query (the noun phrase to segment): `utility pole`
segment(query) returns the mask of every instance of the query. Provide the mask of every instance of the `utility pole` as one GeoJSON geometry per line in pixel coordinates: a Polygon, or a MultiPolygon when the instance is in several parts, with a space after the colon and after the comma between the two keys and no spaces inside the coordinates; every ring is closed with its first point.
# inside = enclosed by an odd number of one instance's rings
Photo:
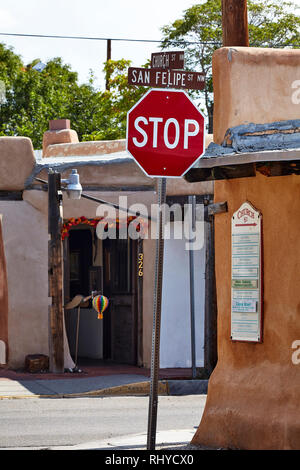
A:
{"type": "MultiPolygon", "coordinates": [[[[107,52],[106,61],[109,62],[107,61],[111,60],[111,39],[107,39],[107,52]]],[[[109,74],[110,73],[106,72],[106,90],[109,90],[109,74]]]]}
{"type": "Polygon", "coordinates": [[[50,307],[49,343],[50,355],[50,370],[54,373],[64,373],[64,342],[63,319],[63,264],[62,245],[61,232],[63,220],[62,215],[62,204],[61,177],[60,173],[55,173],[49,170],[48,179],[48,222],[49,242],[48,259],[49,281],[49,296],[52,299],[50,307]]]}
{"type": "Polygon", "coordinates": [[[249,47],[248,21],[247,12],[247,0],[222,0],[222,18],[223,40],[223,47],[236,46],[242,46],[249,47]]]}

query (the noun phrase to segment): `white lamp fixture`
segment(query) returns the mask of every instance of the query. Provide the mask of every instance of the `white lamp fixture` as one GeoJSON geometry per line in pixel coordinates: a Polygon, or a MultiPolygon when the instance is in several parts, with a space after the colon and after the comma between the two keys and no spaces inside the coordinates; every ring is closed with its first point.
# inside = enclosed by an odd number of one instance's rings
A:
{"type": "Polygon", "coordinates": [[[76,169],[72,169],[72,171],[68,179],[62,179],[61,182],[67,184],[66,190],[69,198],[74,200],[78,200],[81,198],[82,188],[82,187],[79,180],[79,174],[78,174],[76,169]]]}

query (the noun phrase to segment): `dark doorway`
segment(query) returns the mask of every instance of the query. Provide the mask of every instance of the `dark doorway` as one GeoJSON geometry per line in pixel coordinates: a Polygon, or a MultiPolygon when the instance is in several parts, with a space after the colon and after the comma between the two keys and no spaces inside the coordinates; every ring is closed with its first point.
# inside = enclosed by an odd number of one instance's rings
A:
{"type": "MultiPolygon", "coordinates": [[[[76,295],[89,296],[93,290],[101,291],[102,270],[102,266],[93,266],[94,259],[95,231],[93,228],[78,228],[70,230],[68,238],[65,243],[65,292],[69,300],[73,299],[76,295]]],[[[81,360],[101,360],[103,356],[103,323],[97,318],[97,314],[92,305],[92,301],[90,299],[80,307],[80,311],[76,308],[65,311],[65,321],[70,351],[75,360],[77,350],[77,364],[81,365],[81,360]]]]}
{"type": "Polygon", "coordinates": [[[69,261],[70,283],[70,298],[73,298],[75,295],[80,294],[84,296],[90,295],[89,272],[93,262],[92,243],[92,234],[90,230],[86,230],[74,230],[70,231],[69,240],[69,261]]]}
{"type": "MultiPolygon", "coordinates": [[[[80,316],[79,351],[79,360],[94,359],[99,358],[117,363],[136,365],[141,363],[142,337],[142,278],[137,279],[137,241],[128,239],[107,239],[102,241],[98,239],[94,228],[79,228],[70,230],[68,240],[65,241],[65,292],[68,301],[78,294],[89,296],[94,291],[100,292],[109,299],[109,305],[103,316],[103,320],[97,320],[95,324],[91,323],[95,314],[90,300],[89,306],[83,307],[80,316]],[[94,337],[95,346],[86,343],[91,342],[94,337]],[[94,265],[96,260],[95,255],[98,255],[98,265],[94,265]],[[94,329],[89,335],[88,328],[94,329]],[[101,347],[96,346],[101,341],[101,347]],[[84,354],[87,350],[89,355],[84,354]]],[[[76,327],[77,309],[68,313],[66,324],[70,348],[74,352],[74,341],[76,327]]]]}

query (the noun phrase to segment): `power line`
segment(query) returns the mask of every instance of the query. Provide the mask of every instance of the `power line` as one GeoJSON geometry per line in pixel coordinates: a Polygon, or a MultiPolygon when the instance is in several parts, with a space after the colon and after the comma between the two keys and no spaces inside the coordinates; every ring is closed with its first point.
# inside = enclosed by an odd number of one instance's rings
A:
{"type": "Polygon", "coordinates": [[[141,39],[115,38],[92,37],[82,36],[74,36],[52,35],[33,34],[15,33],[0,33],[1,36],[28,37],[37,38],[64,39],[69,39],[84,40],[105,41],[109,40],[118,41],[143,42],[154,42],[159,43],[162,41],[156,40],[141,39]]]}
{"type": "MultiPolygon", "coordinates": [[[[0,33],[1,37],[2,36],[25,37],[38,38],[63,39],[87,40],[102,41],[106,41],[110,40],[113,41],[136,42],[162,43],[162,40],[139,39],[127,38],[107,38],[99,37],[77,36],[51,35],[34,34],[14,33],[0,33]]],[[[183,40],[177,42],[182,42],[185,44],[198,44],[201,42],[195,41],[187,41],[183,40]]],[[[204,42],[200,44],[220,44],[222,43],[216,42],[204,42]]]]}
{"type": "MultiPolygon", "coordinates": [[[[0,36],[21,37],[37,38],[60,39],[82,40],[103,41],[135,42],[152,43],[162,43],[164,40],[141,39],[125,38],[109,38],[99,37],[77,36],[53,35],[32,34],[18,33],[6,33],[0,32],[0,36]]],[[[181,43],[187,45],[199,44],[204,45],[209,45],[222,46],[222,41],[195,41],[179,40],[175,40],[178,45],[181,43]]],[[[291,43],[292,44],[281,43],[283,44],[277,43],[272,47],[288,47],[286,46],[300,47],[300,45],[291,43]]],[[[253,47],[258,47],[263,44],[254,43],[250,45],[253,47]]]]}

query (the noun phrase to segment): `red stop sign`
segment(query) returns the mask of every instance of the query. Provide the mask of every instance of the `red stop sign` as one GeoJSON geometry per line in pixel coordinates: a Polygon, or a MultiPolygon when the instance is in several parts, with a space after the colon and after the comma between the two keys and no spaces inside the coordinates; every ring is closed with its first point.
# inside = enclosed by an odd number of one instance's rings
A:
{"type": "Polygon", "coordinates": [[[183,90],[172,90],[150,89],[131,109],[127,115],[127,150],[147,175],[151,177],[182,177],[189,169],[204,153],[204,117],[188,96],[183,90]]]}

